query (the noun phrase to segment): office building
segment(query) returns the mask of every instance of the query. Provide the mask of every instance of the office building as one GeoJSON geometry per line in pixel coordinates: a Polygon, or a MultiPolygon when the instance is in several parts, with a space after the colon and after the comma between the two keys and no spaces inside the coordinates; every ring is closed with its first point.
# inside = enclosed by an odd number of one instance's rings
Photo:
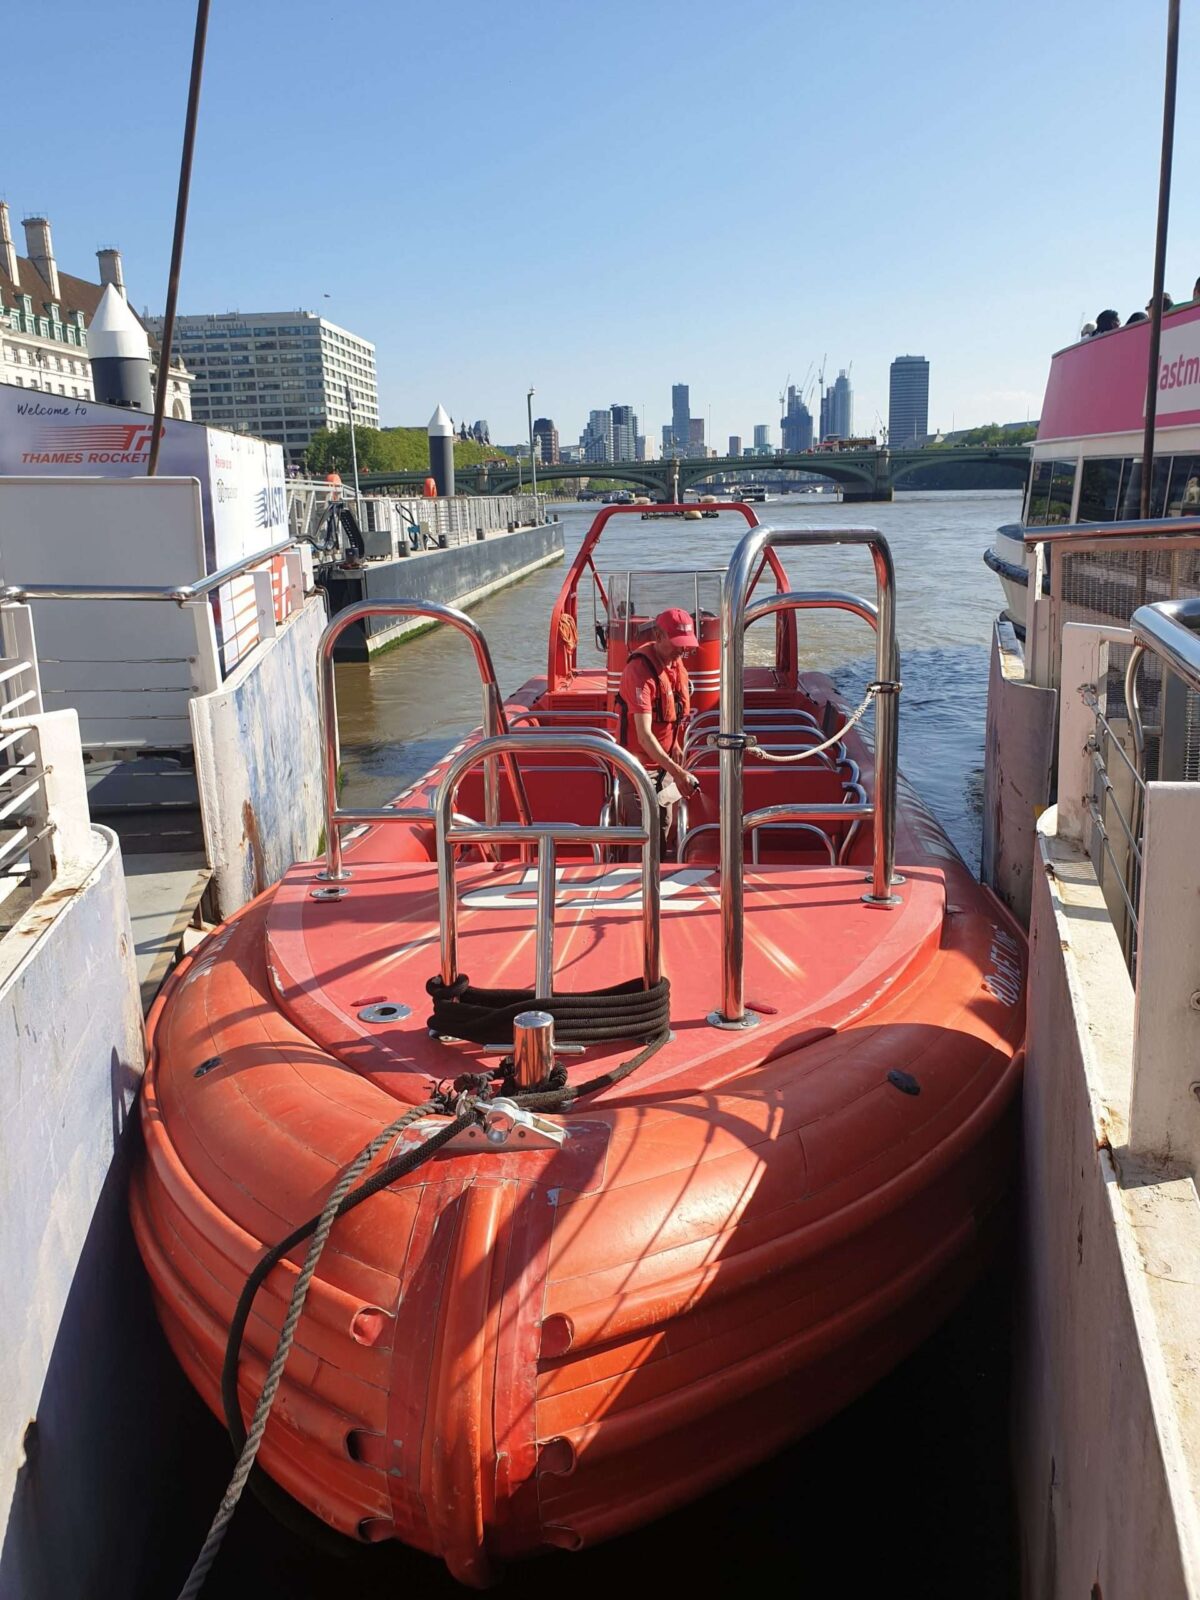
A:
{"type": "Polygon", "coordinates": [[[638,434],[636,444],[636,459],[640,461],[648,461],[656,459],[655,446],[653,439],[649,435],[638,434]]]}
{"type": "Polygon", "coordinates": [[[822,439],[848,439],[853,434],[852,400],[852,390],[846,369],[842,369],[834,383],[825,393],[821,401],[820,430],[822,439]]]}
{"type": "MultiPolygon", "coordinates": [[[[335,429],[350,423],[352,406],[355,425],[378,428],[379,417],[374,344],[310,312],[291,311],[278,313],[231,313],[180,316],[175,323],[174,348],[194,374],[193,413],[195,420],[280,442],[289,461],[300,462],[313,435],[320,429],[335,429]]],[[[151,318],[147,325],[158,335],[163,319],[151,318]]]]}
{"type": "Polygon", "coordinates": [[[661,431],[661,452],[663,459],[669,459],[674,455],[679,453],[675,448],[673,424],[663,424],[661,431]]]}
{"type": "MultiPolygon", "coordinates": [[[[79,278],[60,270],[55,257],[49,220],[39,216],[23,220],[28,256],[17,255],[8,206],[0,200],[0,382],[33,391],[84,400],[95,399],[86,332],[106,287],[111,284],[127,300],[121,255],[116,249],[98,249],[98,282],[79,278]]],[[[190,396],[192,377],[177,357],[170,369],[167,391],[166,416],[187,421],[192,415],[190,396]]],[[[156,382],[159,346],[151,331],[151,383],[156,382]]]]}
{"type": "Polygon", "coordinates": [[[689,418],[686,448],[686,455],[704,457],[707,453],[705,443],[705,422],[703,418],[689,418]]]}
{"type": "Polygon", "coordinates": [[[770,453],[772,447],[770,439],[770,428],[769,424],[754,425],[753,434],[753,443],[755,454],[770,453]]]}
{"type": "Polygon", "coordinates": [[[782,444],[785,452],[797,453],[809,450],[813,442],[813,418],[808,408],[798,393],[795,385],[788,385],[786,410],[782,423],[782,444]]]}
{"type": "Polygon", "coordinates": [[[614,404],[610,407],[612,452],[610,459],[618,461],[632,461],[637,459],[636,445],[638,425],[637,418],[631,406],[614,404]]]}
{"type": "Polygon", "coordinates": [[[895,358],[890,366],[888,437],[890,448],[902,448],[921,443],[928,435],[929,363],[925,357],[906,355],[895,358]]]}
{"type": "Polygon", "coordinates": [[[534,447],[538,460],[545,465],[557,464],[560,460],[560,452],[558,432],[552,420],[545,417],[539,417],[533,421],[533,433],[534,447]]]}
{"type": "Polygon", "coordinates": [[[590,411],[589,421],[580,438],[584,461],[600,463],[612,460],[612,418],[611,409],[590,411]]]}
{"type": "Polygon", "coordinates": [[[674,448],[673,453],[686,456],[689,447],[690,407],[689,386],[685,384],[674,384],[672,388],[672,408],[671,441],[674,448]]]}
{"type": "Polygon", "coordinates": [[[742,440],[740,436],[734,435],[730,435],[728,441],[728,448],[727,453],[729,457],[740,457],[742,453],[742,440]]]}

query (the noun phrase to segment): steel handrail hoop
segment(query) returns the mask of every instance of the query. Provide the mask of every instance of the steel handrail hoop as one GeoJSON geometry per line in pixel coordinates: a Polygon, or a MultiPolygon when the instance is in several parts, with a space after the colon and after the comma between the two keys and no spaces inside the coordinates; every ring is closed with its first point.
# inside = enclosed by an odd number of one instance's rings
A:
{"type": "MultiPolygon", "coordinates": [[[[336,884],[351,876],[342,863],[340,825],[367,822],[398,822],[428,817],[427,811],[393,807],[376,810],[344,810],[338,807],[337,782],[340,753],[333,657],[335,644],[345,629],[369,616],[401,616],[422,617],[454,627],[471,641],[483,689],[482,724],[486,740],[509,731],[488,644],[477,623],[459,610],[433,602],[399,599],[362,601],[342,610],[325,627],[318,648],[318,680],[324,752],[323,792],[326,850],[325,879],[336,884]]],[[[499,785],[495,762],[489,760],[485,766],[485,816],[490,826],[499,823],[499,785]]],[[[506,753],[503,759],[519,817],[525,825],[530,821],[529,803],[515,761],[506,753]]]]}
{"type": "MultiPolygon", "coordinates": [[[[575,635],[578,639],[578,586],[589,567],[599,582],[592,555],[607,524],[615,516],[639,514],[646,508],[631,504],[606,506],[597,516],[574,557],[552,608],[547,665],[547,689],[552,692],[565,686],[575,674],[577,646],[569,646],[561,622],[565,615],[575,624],[575,635]]],[[[795,635],[785,619],[777,639],[778,667],[792,682],[797,668],[795,635]]],[[[760,526],[753,509],[740,501],[707,503],[708,511],[737,513],[754,530],[760,526]]],[[[781,589],[786,579],[781,564],[768,545],[762,555],[781,589]]],[[[680,503],[659,504],[656,509],[661,513],[699,509],[693,504],[680,503]]],[[[753,582],[757,582],[761,573],[755,573],[753,582]]]]}
{"type": "Polygon", "coordinates": [[[1194,692],[1200,693],[1200,598],[1183,598],[1140,606],[1133,614],[1130,625],[1134,638],[1134,646],[1126,669],[1125,694],[1139,767],[1144,754],[1145,734],[1137,688],[1137,674],[1146,652],[1154,654],[1194,692]]]}
{"type": "Polygon", "coordinates": [[[451,760],[434,799],[438,876],[442,982],[449,985],[457,979],[457,913],[453,845],[538,842],[535,959],[537,996],[544,999],[552,995],[556,848],[558,842],[632,845],[640,848],[642,857],[643,982],[649,990],[661,980],[661,958],[658,801],[649,775],[635,757],[605,737],[584,733],[507,733],[468,746],[451,760]],[[540,754],[552,752],[585,754],[613,767],[630,780],[640,802],[641,826],[582,826],[558,823],[480,824],[454,821],[453,810],[456,791],[464,774],[479,761],[521,753],[540,754]]]}
{"type": "Polygon", "coordinates": [[[720,703],[726,728],[717,737],[720,750],[720,839],[722,950],[722,1005],[708,1020],[718,1027],[751,1027],[758,1019],[746,1010],[744,994],[744,856],[743,833],[745,737],[743,726],[745,631],[749,622],[772,611],[835,604],[864,616],[876,629],[876,678],[887,690],[876,696],[875,793],[871,813],[875,840],[870,893],[862,897],[869,904],[889,908],[899,902],[892,892],[895,830],[899,680],[895,632],[895,578],[888,541],[875,529],[778,530],[759,525],[744,535],[733,555],[722,594],[720,703]],[[877,600],[874,609],[850,596],[821,591],[822,597],[782,591],[748,607],[749,593],[762,560],[776,547],[860,544],[870,548],[876,576],[877,600]]]}
{"type": "Polygon", "coordinates": [[[0,603],[9,601],[24,603],[30,600],[85,600],[171,602],[181,606],[206,596],[224,584],[269,560],[296,547],[300,541],[289,539],[272,545],[191,583],[164,587],[80,584],[70,585],[46,584],[14,584],[0,588],[0,603]]]}

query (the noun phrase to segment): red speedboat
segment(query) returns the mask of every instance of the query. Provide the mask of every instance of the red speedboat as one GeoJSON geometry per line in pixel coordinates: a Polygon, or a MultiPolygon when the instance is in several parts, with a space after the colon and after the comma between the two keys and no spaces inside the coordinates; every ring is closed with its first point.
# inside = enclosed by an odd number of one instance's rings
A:
{"type": "Polygon", "coordinates": [[[725,572],[610,574],[597,565],[596,545],[616,506],[598,515],[550,615],[548,671],[501,704],[483,637],[464,615],[397,600],[381,608],[437,615],[470,637],[484,678],[484,726],[389,809],[363,813],[338,808],[332,641],[371,605],[344,611],[325,633],[327,858],[295,867],[181,964],[151,1017],[152,1057],[141,1104],[147,1151],[133,1188],[133,1222],[167,1336],[192,1382],[241,1443],[307,1250],[302,1237],[346,1166],[388,1132],[320,1254],[258,1455],[269,1476],[329,1525],[358,1540],[398,1539],[442,1556],[463,1583],[484,1586],[503,1562],[552,1546],[578,1548],[642,1524],[760,1460],[843,1407],[927,1336],[986,1262],[1011,1171],[1023,1030],[1024,940],[1001,906],[975,880],[896,768],[899,680],[891,558],[871,531],[777,532],[750,524],[725,572]],[[661,860],[655,796],[644,771],[614,740],[616,687],[626,657],[663,604],[691,609],[699,642],[684,760],[700,781],[661,860]],[[871,742],[825,680],[797,671],[797,612],[826,606],[851,611],[876,631],[871,742]],[[876,598],[790,590],[779,552],[820,543],[861,543],[874,559],[876,598]],[[772,648],[746,663],[745,628],[773,616],[772,648]],[[585,665],[584,619],[602,659],[585,665]]]}

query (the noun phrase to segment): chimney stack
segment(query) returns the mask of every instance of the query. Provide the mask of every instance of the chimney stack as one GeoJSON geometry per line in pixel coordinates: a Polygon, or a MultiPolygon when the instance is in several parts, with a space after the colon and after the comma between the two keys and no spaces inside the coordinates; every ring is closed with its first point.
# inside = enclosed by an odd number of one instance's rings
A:
{"type": "Polygon", "coordinates": [[[128,299],[123,276],[122,258],[119,250],[112,248],[104,248],[96,252],[99,265],[99,280],[102,285],[112,285],[124,299],[128,299]]]}
{"type": "Polygon", "coordinates": [[[61,299],[60,283],[52,246],[50,225],[47,219],[39,217],[23,219],[29,259],[50,288],[49,298],[55,302],[61,299]]]}
{"type": "Polygon", "coordinates": [[[15,287],[19,287],[19,270],[17,254],[12,235],[8,204],[0,199],[0,263],[15,287]]]}

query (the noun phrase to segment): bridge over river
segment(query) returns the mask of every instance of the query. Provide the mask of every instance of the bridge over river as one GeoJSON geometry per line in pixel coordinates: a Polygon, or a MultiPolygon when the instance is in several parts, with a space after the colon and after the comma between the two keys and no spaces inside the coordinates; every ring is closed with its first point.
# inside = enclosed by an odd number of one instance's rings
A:
{"type": "MultiPolygon", "coordinates": [[[[740,475],[798,471],[815,474],[838,483],[845,501],[887,501],[919,467],[966,467],[989,464],[1011,468],[1014,488],[1023,482],[1031,455],[1028,445],[894,450],[815,451],[744,457],[675,458],[653,461],[622,461],[560,464],[538,469],[538,483],[596,478],[627,483],[659,500],[679,500],[686,490],[740,475]]],[[[475,494],[509,493],[528,478],[528,467],[512,458],[455,469],[458,490],[475,494]]],[[[360,485],[367,491],[420,489],[426,476],[425,471],[363,474],[360,485]]]]}

